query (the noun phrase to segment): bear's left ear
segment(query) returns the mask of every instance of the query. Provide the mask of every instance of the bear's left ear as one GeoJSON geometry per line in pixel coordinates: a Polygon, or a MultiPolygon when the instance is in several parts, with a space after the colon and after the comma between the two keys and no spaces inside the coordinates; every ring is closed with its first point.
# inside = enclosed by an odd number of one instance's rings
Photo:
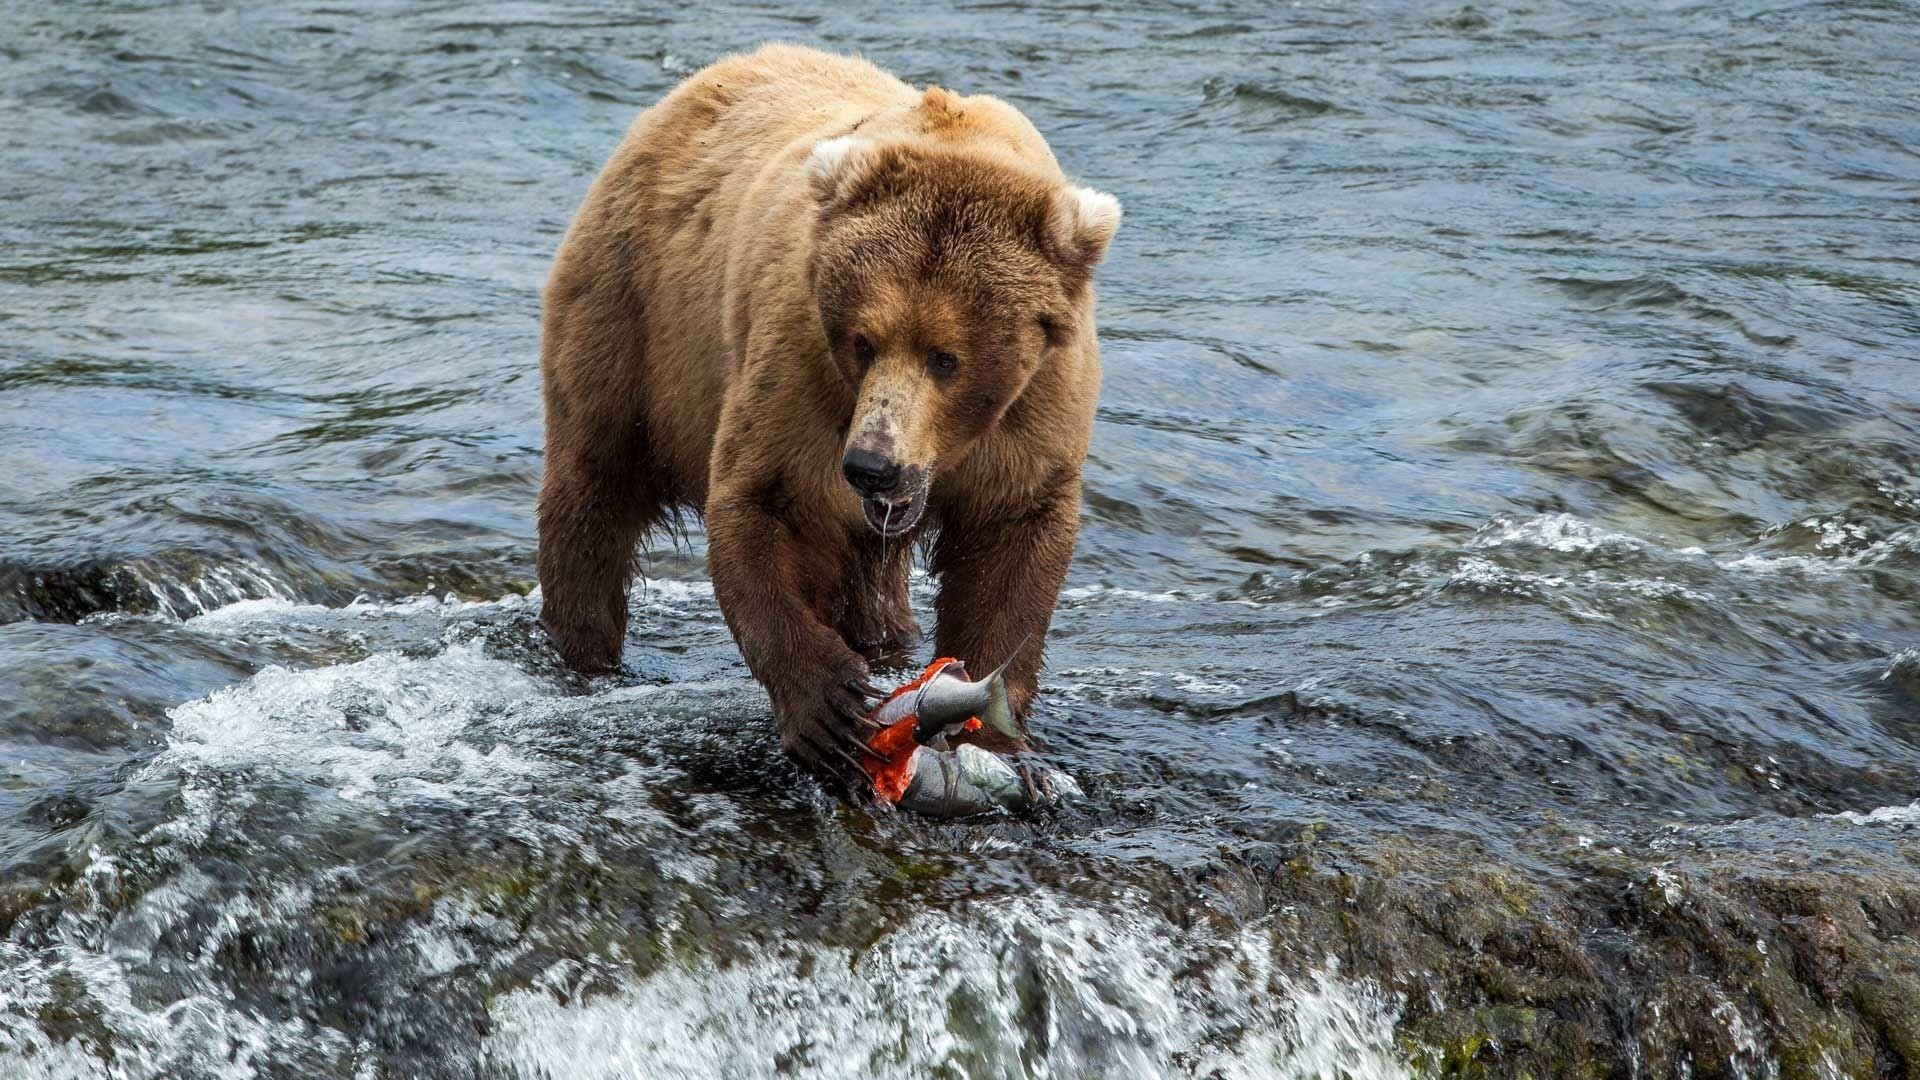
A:
{"type": "Polygon", "coordinates": [[[1122,217],[1121,207],[1114,195],[1070,183],[1054,192],[1049,213],[1048,246],[1060,262],[1082,268],[1090,268],[1102,259],[1122,217]]]}
{"type": "Polygon", "coordinates": [[[809,178],[816,201],[823,205],[829,205],[850,191],[875,160],[878,146],[868,139],[851,136],[843,136],[820,141],[813,146],[807,161],[809,178]]]}

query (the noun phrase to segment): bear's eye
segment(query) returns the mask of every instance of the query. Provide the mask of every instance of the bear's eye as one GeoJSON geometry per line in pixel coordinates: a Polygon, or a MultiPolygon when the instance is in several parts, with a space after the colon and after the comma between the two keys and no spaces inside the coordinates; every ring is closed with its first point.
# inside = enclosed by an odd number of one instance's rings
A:
{"type": "Polygon", "coordinates": [[[853,338],[852,345],[855,358],[862,369],[869,367],[875,358],[875,349],[871,342],[863,335],[857,333],[853,338]]]}
{"type": "Polygon", "coordinates": [[[943,350],[936,349],[929,352],[927,360],[929,369],[936,375],[941,376],[951,375],[957,367],[958,361],[954,355],[943,350]]]}
{"type": "Polygon", "coordinates": [[[1053,315],[1046,313],[1036,315],[1036,321],[1043,334],[1045,340],[1048,345],[1055,345],[1060,343],[1062,335],[1060,325],[1053,315]]]}

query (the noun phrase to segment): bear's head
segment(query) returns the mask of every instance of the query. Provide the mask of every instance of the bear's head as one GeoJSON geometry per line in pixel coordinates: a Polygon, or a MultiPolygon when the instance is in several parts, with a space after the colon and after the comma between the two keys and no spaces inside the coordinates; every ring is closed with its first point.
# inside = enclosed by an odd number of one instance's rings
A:
{"type": "Polygon", "coordinates": [[[936,469],[959,458],[999,420],[1050,358],[1092,333],[1085,290],[1120,221],[1120,206],[1113,196],[1039,174],[1010,155],[920,143],[891,143],[851,136],[823,141],[814,147],[807,164],[819,212],[811,268],[812,285],[831,354],[854,402],[844,448],[843,471],[873,528],[885,534],[903,534],[920,523],[936,469]]]}

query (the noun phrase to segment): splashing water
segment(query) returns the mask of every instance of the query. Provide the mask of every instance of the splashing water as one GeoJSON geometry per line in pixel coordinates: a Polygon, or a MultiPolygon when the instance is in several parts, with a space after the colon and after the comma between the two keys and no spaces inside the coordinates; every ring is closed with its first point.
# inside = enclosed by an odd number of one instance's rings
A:
{"type": "Polygon", "coordinates": [[[918,1076],[951,1071],[963,1075],[1149,1075],[1272,1076],[1317,1080],[1383,1080],[1411,1075],[1392,1044],[1396,1008],[1374,988],[1322,969],[1299,985],[1273,972],[1269,939],[1256,931],[1197,953],[1172,930],[1119,915],[1069,909],[1050,897],[987,904],[962,916],[924,915],[858,953],[788,955],[664,972],[607,997],[568,1007],[543,990],[522,991],[500,1005],[501,1032],[487,1053],[527,1077],[750,1076],[776,1061],[796,1075],[825,1077],[918,1076]]]}

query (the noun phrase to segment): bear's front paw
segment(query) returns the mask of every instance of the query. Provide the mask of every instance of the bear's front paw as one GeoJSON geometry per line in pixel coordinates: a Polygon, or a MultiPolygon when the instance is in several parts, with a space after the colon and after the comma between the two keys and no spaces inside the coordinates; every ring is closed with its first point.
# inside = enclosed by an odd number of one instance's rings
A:
{"type": "Polygon", "coordinates": [[[867,664],[855,655],[829,669],[811,690],[781,694],[777,700],[776,720],[782,747],[798,762],[822,779],[835,782],[855,798],[867,798],[871,791],[871,780],[862,759],[884,762],[885,758],[866,744],[880,726],[868,718],[874,700],[883,695],[868,681],[867,664]]]}

